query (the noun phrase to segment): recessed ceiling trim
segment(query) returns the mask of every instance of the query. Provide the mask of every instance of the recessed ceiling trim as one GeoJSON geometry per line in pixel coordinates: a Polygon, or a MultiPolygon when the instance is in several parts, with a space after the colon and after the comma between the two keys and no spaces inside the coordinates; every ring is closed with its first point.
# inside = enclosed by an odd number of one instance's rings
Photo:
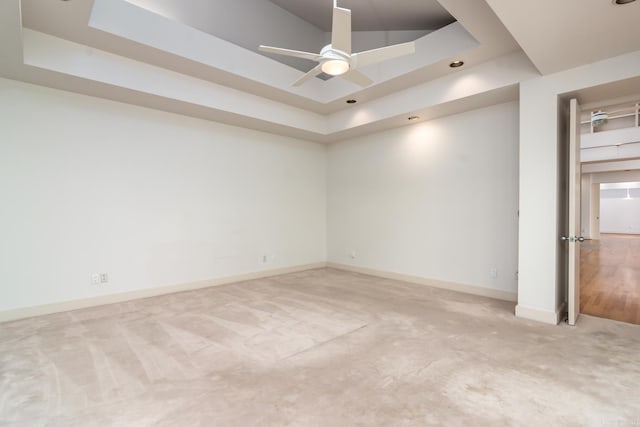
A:
{"type": "MultiPolygon", "coordinates": [[[[227,69],[222,69],[206,43],[224,46],[223,41],[208,37],[197,40],[199,52],[190,52],[185,56],[176,37],[205,36],[202,32],[168,20],[119,0],[82,2],[68,2],[64,8],[57,3],[38,0],[7,0],[0,3],[0,45],[0,75],[18,80],[126,103],[308,140],[328,142],[396,127],[411,114],[419,114],[424,121],[516,98],[518,82],[538,75],[523,54],[508,55],[516,49],[506,31],[495,18],[486,4],[475,0],[437,0],[468,25],[482,23],[472,27],[474,37],[458,22],[418,40],[420,52],[405,63],[379,64],[368,69],[368,73],[380,81],[363,91],[341,80],[309,82],[316,89],[306,97],[289,90],[290,77],[282,80],[285,91],[268,79],[252,79],[238,72],[244,71],[243,62],[233,62],[237,58],[249,58],[249,68],[263,72],[259,65],[270,62],[232,44],[224,51],[227,69]],[[112,10],[107,25],[120,24],[122,34],[87,25],[94,7],[112,10]],[[459,56],[448,49],[450,43],[456,45],[469,64],[478,64],[455,73],[448,73],[449,58],[459,56]],[[350,107],[344,101],[349,98],[358,98],[358,105],[350,107]],[[429,61],[421,64],[421,55],[429,57],[429,61]],[[137,37],[126,37],[127,30],[137,37]],[[32,42],[39,37],[45,42],[32,42]],[[195,53],[204,55],[202,61],[195,53]],[[152,23],[151,27],[137,28],[152,23]]],[[[279,75],[289,73],[295,77],[302,74],[274,61],[273,70],[279,75]]],[[[185,7],[179,0],[165,0],[177,7],[185,7]]]]}
{"type": "Polygon", "coordinates": [[[328,117],[328,134],[343,132],[348,129],[372,125],[379,121],[396,120],[399,114],[405,118],[411,115],[419,114],[423,116],[421,111],[429,109],[483,93],[514,87],[520,82],[539,75],[526,56],[521,52],[516,52],[494,61],[490,61],[472,68],[464,69],[426,83],[401,91],[389,96],[374,100],[361,105],[357,108],[344,110],[333,114],[328,117]],[[506,67],[497,67],[497,61],[506,67]]]}
{"type": "MultiPolygon", "coordinates": [[[[130,3],[125,0],[94,0],[89,26],[138,43],[224,71],[232,73],[260,83],[267,84],[280,90],[325,104],[342,99],[361,90],[358,85],[341,79],[332,79],[325,81],[314,79],[299,87],[292,87],[290,83],[300,78],[304,73],[259,54],[239,47],[233,44],[130,3]]],[[[467,50],[477,48],[480,44],[457,22],[424,36],[416,41],[416,54],[398,58],[392,61],[361,68],[374,81],[374,86],[428,66],[467,50]]]]}
{"type": "Polygon", "coordinates": [[[91,82],[106,84],[165,99],[166,110],[175,111],[173,104],[177,103],[187,109],[184,114],[193,115],[187,111],[191,108],[215,111],[234,117],[245,117],[247,127],[254,127],[253,123],[262,123],[261,128],[266,130],[276,128],[283,134],[292,135],[307,134],[311,140],[330,141],[344,133],[364,134],[398,114],[398,109],[404,109],[408,112],[433,108],[485,92],[489,92],[512,86],[537,74],[522,52],[498,59],[499,63],[506,66],[498,71],[494,61],[447,76],[378,100],[371,101],[358,108],[345,110],[326,116],[295,108],[253,95],[98,50],[88,50],[85,46],[24,28],[25,64],[31,66],[91,82]]]}
{"type": "Polygon", "coordinates": [[[198,79],[95,49],[87,50],[86,46],[27,29],[23,29],[24,45],[24,64],[31,66],[85,79],[163,97],[168,99],[227,112],[283,125],[292,125],[322,135],[325,130],[325,116],[295,108],[244,92],[198,79]]]}

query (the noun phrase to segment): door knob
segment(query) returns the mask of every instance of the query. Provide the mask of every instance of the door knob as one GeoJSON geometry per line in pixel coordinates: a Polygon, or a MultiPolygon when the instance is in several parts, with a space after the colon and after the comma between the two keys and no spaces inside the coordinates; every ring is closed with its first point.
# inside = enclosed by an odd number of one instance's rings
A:
{"type": "Polygon", "coordinates": [[[562,236],[560,237],[561,241],[576,242],[576,241],[583,242],[585,241],[585,238],[581,236],[580,237],[568,236],[570,237],[564,236],[562,236]]]}

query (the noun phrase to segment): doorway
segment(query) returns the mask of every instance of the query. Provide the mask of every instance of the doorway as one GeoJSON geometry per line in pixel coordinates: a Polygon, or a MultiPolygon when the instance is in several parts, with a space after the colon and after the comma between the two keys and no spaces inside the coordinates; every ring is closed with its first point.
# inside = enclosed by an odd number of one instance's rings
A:
{"type": "MultiPolygon", "coordinates": [[[[639,96],[632,101],[625,99],[621,102],[582,106],[578,136],[580,147],[579,159],[581,175],[577,180],[582,188],[575,197],[569,190],[564,190],[570,207],[572,198],[580,200],[577,234],[571,234],[575,228],[571,224],[563,235],[578,241],[584,236],[587,240],[576,245],[580,250],[574,252],[579,274],[573,276],[579,280],[572,281],[571,276],[567,274],[569,286],[566,301],[578,306],[581,313],[640,325],[640,108],[639,96]],[[636,205],[638,210],[627,212],[621,208],[636,205]]],[[[565,256],[571,262],[570,246],[565,243],[565,256]]],[[[573,134],[567,122],[568,148],[573,134]]],[[[569,324],[575,324],[575,309],[573,318],[569,309],[569,324]]],[[[570,189],[572,178],[568,173],[566,189],[570,189]]],[[[565,155],[562,161],[572,166],[569,156],[565,155]]]]}
{"type": "MultiPolygon", "coordinates": [[[[640,182],[597,184],[599,197],[597,203],[591,202],[588,206],[582,205],[587,211],[597,205],[598,212],[591,211],[589,217],[598,219],[595,227],[592,221],[589,232],[592,238],[581,245],[580,271],[580,309],[582,313],[629,323],[640,324],[640,182]]],[[[591,176],[590,180],[603,178],[591,176]]]]}
{"type": "Polygon", "coordinates": [[[640,324],[640,235],[601,233],[600,239],[587,241],[582,244],[580,266],[581,273],[580,288],[580,310],[584,314],[635,324],[640,324]]]}

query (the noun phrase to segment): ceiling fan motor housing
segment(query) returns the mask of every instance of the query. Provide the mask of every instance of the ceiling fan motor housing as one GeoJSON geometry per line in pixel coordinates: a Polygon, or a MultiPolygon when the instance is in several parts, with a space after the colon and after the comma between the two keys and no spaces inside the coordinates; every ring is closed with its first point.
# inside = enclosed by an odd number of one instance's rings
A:
{"type": "Polygon", "coordinates": [[[346,53],[336,49],[333,49],[331,43],[322,48],[320,54],[323,58],[323,60],[343,60],[347,62],[349,61],[350,57],[351,56],[346,53]]]}
{"type": "Polygon", "coordinates": [[[317,62],[319,64],[294,82],[292,86],[299,86],[305,82],[324,73],[334,76],[340,76],[349,81],[362,87],[367,87],[375,82],[357,69],[401,56],[415,53],[415,42],[410,42],[388,46],[357,53],[352,53],[351,10],[338,7],[335,0],[332,21],[331,43],[323,47],[319,54],[261,45],[259,49],[266,52],[306,59],[317,62]]]}

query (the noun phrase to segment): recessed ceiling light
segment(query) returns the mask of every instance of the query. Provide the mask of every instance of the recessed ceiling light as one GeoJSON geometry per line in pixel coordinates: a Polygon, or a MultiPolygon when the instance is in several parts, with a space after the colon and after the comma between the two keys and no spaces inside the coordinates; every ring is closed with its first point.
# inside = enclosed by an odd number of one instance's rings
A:
{"type": "Polygon", "coordinates": [[[457,60],[452,62],[448,65],[452,68],[456,68],[460,67],[464,65],[464,62],[460,60],[457,60]]]}
{"type": "Polygon", "coordinates": [[[409,116],[408,119],[410,121],[418,120],[420,117],[416,115],[411,115],[413,116],[409,116]]]}
{"type": "Polygon", "coordinates": [[[635,0],[613,0],[613,4],[618,5],[623,5],[635,2],[635,0]]]}
{"type": "Polygon", "coordinates": [[[354,104],[358,101],[354,99],[349,99],[345,101],[347,102],[345,103],[350,104],[354,104]]]}

